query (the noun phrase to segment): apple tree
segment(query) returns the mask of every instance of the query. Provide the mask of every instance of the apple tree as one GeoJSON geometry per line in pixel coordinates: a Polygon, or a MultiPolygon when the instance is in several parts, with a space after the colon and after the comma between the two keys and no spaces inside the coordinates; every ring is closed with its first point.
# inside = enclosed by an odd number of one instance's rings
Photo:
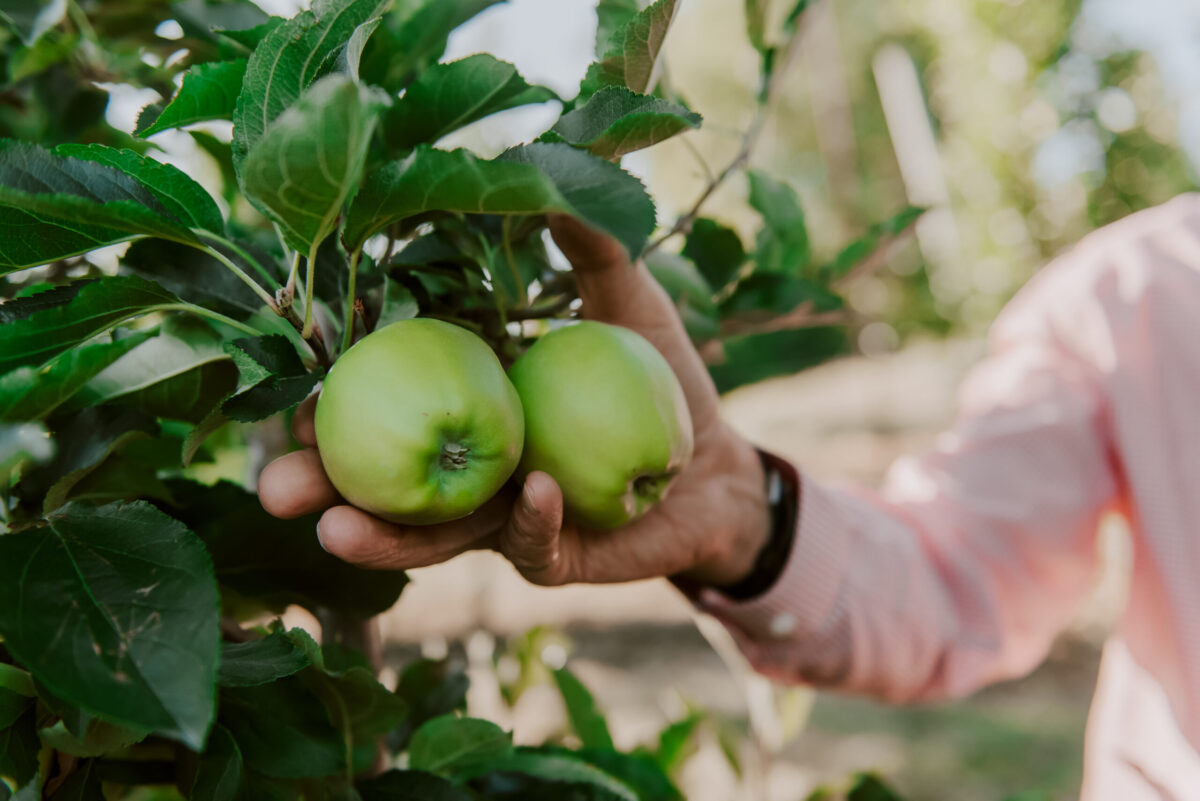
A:
{"type": "Polygon", "coordinates": [[[405,574],[356,570],[323,552],[311,517],[282,522],[265,514],[249,486],[229,479],[229,442],[262,442],[267,426],[247,426],[289,414],[355,341],[386,324],[419,316],[448,321],[476,333],[509,365],[542,329],[577,313],[573,278],[548,249],[546,215],[564,213],[612,236],[667,288],[722,390],[814,364],[843,350],[841,290],[916,220],[911,208],[871,228],[832,261],[814,259],[796,192],[786,183],[746,165],[806,3],[796,3],[779,30],[768,30],[763,2],[746,2],[749,35],[761,57],[760,113],[736,159],[719,172],[691,210],[660,227],[646,187],[619,165],[623,155],[698,128],[702,118],[658,80],[657,61],[678,1],[600,0],[597,55],[574,97],[562,98],[486,52],[443,62],[448,34],[497,0],[320,0],[290,19],[268,16],[247,0],[14,0],[0,4],[0,645],[0,799],[188,798],[193,799],[670,799],[679,797],[662,751],[618,752],[586,691],[564,673],[560,683],[582,748],[520,747],[495,723],[464,717],[465,678],[446,663],[420,660],[403,668],[395,690],[380,683],[369,622],[401,599],[405,574]],[[508,108],[548,101],[561,105],[558,121],[534,140],[490,158],[436,145],[446,134],[508,108]],[[751,246],[702,209],[713,188],[742,177],[763,224],[751,246]],[[221,171],[216,193],[163,159],[156,135],[184,130],[221,171]],[[115,130],[104,119],[111,89],[119,84],[158,92],[133,131],[115,130]],[[308,608],[322,621],[323,642],[269,620],[290,604],[308,608]]]}

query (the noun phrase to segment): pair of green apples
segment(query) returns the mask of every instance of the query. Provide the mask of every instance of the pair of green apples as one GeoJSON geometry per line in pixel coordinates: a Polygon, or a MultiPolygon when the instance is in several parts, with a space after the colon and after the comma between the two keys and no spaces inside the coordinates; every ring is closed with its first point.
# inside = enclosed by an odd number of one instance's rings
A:
{"type": "Polygon", "coordinates": [[[567,518],[587,528],[612,529],[633,520],[659,502],[694,450],[692,424],[682,389],[665,359],[646,339],[627,329],[586,320],[545,333],[506,372],[489,346],[468,330],[442,321],[421,318],[393,323],[361,339],[338,360],[325,380],[314,419],[320,455],[329,479],[349,503],[394,523],[428,525],[465,517],[491,498],[515,472],[545,471],[561,486],[567,518]]]}

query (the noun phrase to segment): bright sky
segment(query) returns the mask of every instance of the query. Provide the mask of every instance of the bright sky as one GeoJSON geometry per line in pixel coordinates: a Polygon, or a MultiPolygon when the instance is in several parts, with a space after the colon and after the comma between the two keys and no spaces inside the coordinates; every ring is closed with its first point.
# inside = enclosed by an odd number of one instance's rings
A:
{"type": "MultiPolygon", "coordinates": [[[[1097,58],[1121,50],[1142,50],[1151,54],[1159,66],[1170,104],[1178,114],[1182,143],[1200,171],[1200,0],[1085,0],[1073,38],[1077,50],[1097,58]]],[[[528,80],[546,85],[567,96],[573,95],[592,55],[595,27],[594,0],[509,0],[484,12],[452,35],[445,58],[453,59],[485,50],[514,63],[528,80]]],[[[556,119],[557,103],[511,110],[452,135],[445,144],[467,146],[487,156],[536,136],[556,119]]],[[[1035,166],[1040,178],[1049,183],[1070,179],[1075,172],[1094,166],[1099,145],[1092,128],[1067,127],[1045,144],[1035,166]]],[[[117,92],[109,113],[110,123],[131,130],[140,107],[156,98],[145,92],[117,92]]],[[[302,0],[254,0],[269,13],[290,16],[302,4],[302,0]]],[[[194,149],[187,137],[166,135],[157,139],[174,158],[194,149]]],[[[628,158],[625,165],[635,173],[644,173],[645,158],[628,158]]],[[[681,13],[688,13],[686,0],[681,13]]]]}

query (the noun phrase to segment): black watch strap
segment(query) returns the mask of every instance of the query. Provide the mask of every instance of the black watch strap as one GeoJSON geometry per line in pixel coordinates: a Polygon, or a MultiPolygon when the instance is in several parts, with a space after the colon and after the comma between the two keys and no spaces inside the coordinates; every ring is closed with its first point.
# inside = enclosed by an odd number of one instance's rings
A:
{"type": "Polygon", "coordinates": [[[749,574],[736,584],[716,587],[718,591],[732,600],[747,601],[762,595],[776,583],[786,566],[795,540],[799,514],[800,488],[799,476],[794,467],[782,459],[759,449],[758,454],[763,465],[766,487],[770,529],[767,541],[760,551],[749,574]]]}

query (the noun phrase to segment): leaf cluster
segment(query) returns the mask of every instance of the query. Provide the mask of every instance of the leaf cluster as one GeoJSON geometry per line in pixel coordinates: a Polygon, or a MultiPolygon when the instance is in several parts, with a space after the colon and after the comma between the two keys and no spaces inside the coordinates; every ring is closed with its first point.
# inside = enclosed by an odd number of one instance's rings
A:
{"type": "Polygon", "coordinates": [[[716,219],[696,218],[676,254],[657,247],[655,206],[640,181],[620,167],[620,157],[698,128],[702,118],[662,86],[657,65],[677,1],[601,0],[597,55],[575,98],[563,99],[488,53],[443,62],[448,36],[496,0],[319,0],[291,19],[268,16],[248,0],[58,0],[0,6],[0,782],[0,798],[102,798],[103,786],[171,785],[191,799],[676,798],[668,774],[682,747],[665,742],[667,757],[617,752],[587,689],[568,673],[555,674],[583,749],[519,748],[493,724],[461,718],[466,679],[444,665],[417,661],[390,691],[356,651],[263,621],[296,604],[327,620],[365,620],[394,605],[408,580],[402,573],[360,572],[320,550],[312,516],[284,522],[270,517],[232,476],[221,444],[261,436],[250,424],[281,421],[357,339],[382,325],[424,314],[474,329],[507,361],[519,355],[538,320],[570,317],[576,304],[574,282],[548,248],[547,217],[568,214],[613,237],[668,289],[722,389],[814,363],[839,351],[844,340],[827,316],[843,309],[838,288],[915,219],[910,211],[871,231],[827,264],[814,261],[795,190],[762,172],[747,172],[750,202],[763,221],[751,247],[716,219]],[[557,104],[561,115],[540,137],[491,157],[439,146],[446,135],[504,110],[537,103],[557,104]],[[130,133],[105,122],[108,87],[118,83],[158,92],[130,133]],[[222,176],[216,187],[167,162],[161,144],[188,135],[222,176]],[[362,781],[381,755],[407,754],[408,769],[362,781]]]}

